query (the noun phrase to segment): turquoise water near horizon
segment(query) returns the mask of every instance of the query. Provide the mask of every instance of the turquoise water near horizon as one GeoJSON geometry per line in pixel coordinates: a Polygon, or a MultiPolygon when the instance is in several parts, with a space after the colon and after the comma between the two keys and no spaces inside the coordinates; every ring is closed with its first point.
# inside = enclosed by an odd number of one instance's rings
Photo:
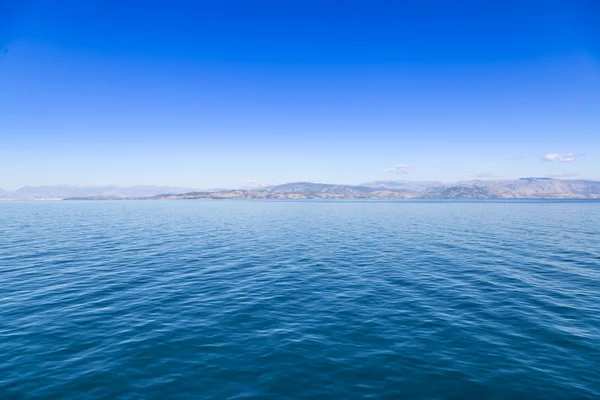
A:
{"type": "Polygon", "coordinates": [[[135,399],[141,398],[212,399],[416,398],[429,399],[592,399],[600,397],[600,201],[158,201],[0,202],[0,398],[135,399]]]}

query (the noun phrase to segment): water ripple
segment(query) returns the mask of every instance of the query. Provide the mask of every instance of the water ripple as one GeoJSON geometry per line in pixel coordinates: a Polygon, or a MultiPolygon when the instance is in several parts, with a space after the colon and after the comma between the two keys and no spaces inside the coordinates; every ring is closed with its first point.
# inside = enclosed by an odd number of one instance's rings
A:
{"type": "Polygon", "coordinates": [[[600,202],[421,202],[243,202],[170,202],[3,202],[0,206],[0,398],[136,399],[140,398],[275,399],[284,398],[563,399],[600,398],[600,202]]]}

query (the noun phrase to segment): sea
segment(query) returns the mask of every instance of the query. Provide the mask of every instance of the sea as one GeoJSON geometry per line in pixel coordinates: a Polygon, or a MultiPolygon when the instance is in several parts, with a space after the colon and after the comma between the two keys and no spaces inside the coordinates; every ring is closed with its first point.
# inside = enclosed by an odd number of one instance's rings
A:
{"type": "Polygon", "coordinates": [[[190,201],[0,201],[0,399],[600,399],[600,201],[190,201]]]}

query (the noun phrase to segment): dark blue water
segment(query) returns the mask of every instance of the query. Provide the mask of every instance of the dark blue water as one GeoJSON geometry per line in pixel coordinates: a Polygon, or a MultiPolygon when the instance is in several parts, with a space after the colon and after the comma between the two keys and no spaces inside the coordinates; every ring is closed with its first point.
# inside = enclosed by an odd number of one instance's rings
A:
{"type": "Polygon", "coordinates": [[[354,202],[132,201],[128,202],[0,202],[0,398],[145,399],[149,398],[212,399],[419,398],[436,399],[571,399],[600,397],[600,202],[354,202]]]}

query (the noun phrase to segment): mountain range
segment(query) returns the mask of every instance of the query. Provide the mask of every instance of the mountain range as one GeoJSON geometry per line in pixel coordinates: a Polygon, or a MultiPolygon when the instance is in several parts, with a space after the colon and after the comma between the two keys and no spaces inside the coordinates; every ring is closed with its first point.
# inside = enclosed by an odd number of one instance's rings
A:
{"type": "Polygon", "coordinates": [[[429,188],[423,193],[423,197],[428,198],[452,199],[467,198],[478,198],[482,199],[493,198],[600,198],[600,181],[582,180],[563,180],[547,178],[523,178],[516,180],[480,181],[459,182],[459,183],[429,188]]]}
{"type": "Polygon", "coordinates": [[[396,180],[377,180],[372,182],[362,183],[363,186],[383,188],[390,189],[396,189],[416,191],[422,191],[432,187],[435,187],[443,185],[443,183],[438,181],[418,181],[396,180]]]}
{"type": "Polygon", "coordinates": [[[198,189],[188,188],[164,186],[142,185],[127,187],[122,187],[114,185],[100,186],[55,185],[53,186],[26,186],[14,191],[7,191],[0,189],[0,200],[60,200],[72,197],[95,197],[128,198],[148,197],[168,193],[187,193],[198,189]]]}
{"type": "MultiPolygon", "coordinates": [[[[308,182],[300,182],[288,183],[268,188],[209,191],[195,191],[177,194],[160,194],[142,198],[160,200],[193,199],[600,199],[600,181],[584,180],[563,180],[547,178],[522,178],[515,180],[477,180],[445,184],[438,182],[376,181],[358,185],[324,184],[308,182]]],[[[99,197],[79,197],[78,199],[99,199],[99,197]]]]}
{"type": "Polygon", "coordinates": [[[393,181],[382,181],[360,185],[339,185],[304,182],[290,183],[273,187],[267,190],[233,190],[210,193],[204,192],[197,192],[178,195],[157,195],[153,199],[218,199],[222,198],[239,199],[419,199],[561,199],[589,199],[600,198],[600,181],[578,180],[563,180],[543,178],[524,178],[516,180],[486,181],[471,181],[448,184],[443,184],[436,182],[414,182],[411,186],[405,183],[399,184],[393,181]]]}
{"type": "Polygon", "coordinates": [[[600,181],[588,180],[564,180],[548,178],[523,178],[514,180],[477,180],[452,183],[443,183],[435,181],[374,181],[358,185],[326,184],[307,182],[296,182],[261,188],[199,190],[182,187],[160,186],[143,186],[121,187],[113,185],[107,186],[71,186],[67,185],[47,186],[26,186],[13,192],[0,189],[0,200],[50,200],[153,199],[157,200],[186,199],[600,199],[600,181]]]}

